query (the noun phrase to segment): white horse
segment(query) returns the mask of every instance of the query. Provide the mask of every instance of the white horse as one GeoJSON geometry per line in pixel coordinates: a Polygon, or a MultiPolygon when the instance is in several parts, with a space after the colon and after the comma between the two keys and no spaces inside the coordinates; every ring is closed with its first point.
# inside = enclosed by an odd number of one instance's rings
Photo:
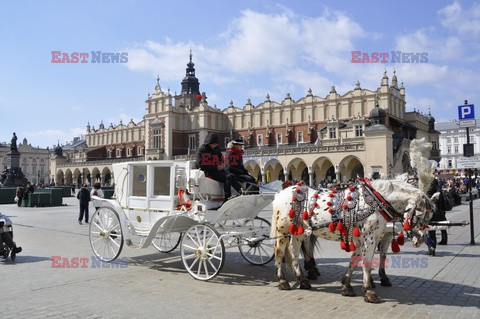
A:
{"type": "MultiPolygon", "coordinates": [[[[417,247],[423,243],[428,222],[432,216],[431,203],[419,189],[405,182],[396,180],[377,180],[370,182],[366,179],[360,179],[356,184],[345,189],[315,190],[300,184],[289,187],[276,194],[273,204],[273,212],[271,237],[276,238],[275,257],[280,290],[289,290],[290,286],[282,271],[282,260],[290,262],[301,289],[311,289],[309,281],[305,278],[299,265],[299,255],[302,244],[309,244],[308,236],[311,234],[324,239],[340,241],[340,248],[352,254],[351,263],[342,280],[342,294],[348,296],[355,295],[350,283],[352,273],[360,260],[363,264],[363,288],[365,292],[365,300],[369,302],[379,302],[372,286],[371,271],[375,249],[379,247],[381,260],[385,260],[386,252],[392,239],[394,230],[387,228],[387,222],[404,222],[403,228],[410,231],[413,245],[417,247]]],[[[403,231],[398,238],[392,241],[392,251],[399,252],[398,244],[403,244],[403,231]]],[[[383,267],[379,267],[383,285],[391,285],[383,267]]],[[[313,249],[307,248],[306,264],[312,266],[310,258],[313,258],[313,249]]]]}

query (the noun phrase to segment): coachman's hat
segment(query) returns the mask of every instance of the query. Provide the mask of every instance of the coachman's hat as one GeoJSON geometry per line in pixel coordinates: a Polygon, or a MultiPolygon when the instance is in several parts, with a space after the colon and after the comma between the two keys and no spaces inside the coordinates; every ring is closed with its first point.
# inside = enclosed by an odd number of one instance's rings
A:
{"type": "Polygon", "coordinates": [[[237,140],[233,140],[232,143],[235,145],[244,145],[244,141],[241,139],[235,139],[237,140]]]}

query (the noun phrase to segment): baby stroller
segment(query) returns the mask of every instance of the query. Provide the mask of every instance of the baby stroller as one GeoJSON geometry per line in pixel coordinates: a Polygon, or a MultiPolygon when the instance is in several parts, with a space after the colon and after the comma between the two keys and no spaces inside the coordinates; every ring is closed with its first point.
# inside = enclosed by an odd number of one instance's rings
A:
{"type": "Polygon", "coordinates": [[[1,218],[0,219],[0,229],[2,230],[0,233],[1,239],[0,237],[1,242],[0,249],[0,256],[4,257],[3,258],[3,259],[7,259],[10,254],[11,259],[15,261],[16,255],[16,254],[22,251],[22,247],[16,247],[16,245],[13,241],[13,226],[11,225],[5,225],[6,221],[5,219],[1,218]],[[12,248],[6,243],[10,240],[12,242],[14,247],[12,248]],[[6,236],[4,235],[8,235],[8,240],[6,236]]]}

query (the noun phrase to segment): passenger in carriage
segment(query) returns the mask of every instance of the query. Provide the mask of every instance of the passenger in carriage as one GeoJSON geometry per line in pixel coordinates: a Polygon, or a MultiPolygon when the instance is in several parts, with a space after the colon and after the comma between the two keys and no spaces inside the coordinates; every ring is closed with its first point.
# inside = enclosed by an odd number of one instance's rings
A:
{"type": "Polygon", "coordinates": [[[243,154],[244,152],[242,147],[244,144],[243,140],[238,139],[229,142],[227,146],[226,159],[226,170],[234,175],[237,181],[247,183],[246,189],[251,193],[258,193],[258,187],[255,183],[255,178],[249,174],[247,170],[243,164],[243,154]]]}
{"type": "Polygon", "coordinates": [[[219,141],[218,135],[211,133],[209,133],[206,138],[204,143],[198,150],[196,154],[196,167],[205,172],[205,175],[219,182],[223,183],[225,202],[231,197],[231,187],[233,187],[239,194],[241,190],[241,186],[233,174],[227,171],[223,159],[222,153],[218,147],[219,141]]]}

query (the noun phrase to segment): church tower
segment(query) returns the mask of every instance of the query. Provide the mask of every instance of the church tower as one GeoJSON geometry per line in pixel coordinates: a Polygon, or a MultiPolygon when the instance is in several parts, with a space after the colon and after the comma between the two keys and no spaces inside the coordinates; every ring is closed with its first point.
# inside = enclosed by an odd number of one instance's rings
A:
{"type": "Polygon", "coordinates": [[[194,64],[192,61],[192,52],[190,51],[189,59],[190,57],[189,63],[187,63],[186,74],[184,78],[181,83],[182,89],[180,94],[175,96],[175,107],[184,107],[191,110],[199,106],[202,96],[199,89],[199,82],[195,75],[195,71],[194,64]]]}

